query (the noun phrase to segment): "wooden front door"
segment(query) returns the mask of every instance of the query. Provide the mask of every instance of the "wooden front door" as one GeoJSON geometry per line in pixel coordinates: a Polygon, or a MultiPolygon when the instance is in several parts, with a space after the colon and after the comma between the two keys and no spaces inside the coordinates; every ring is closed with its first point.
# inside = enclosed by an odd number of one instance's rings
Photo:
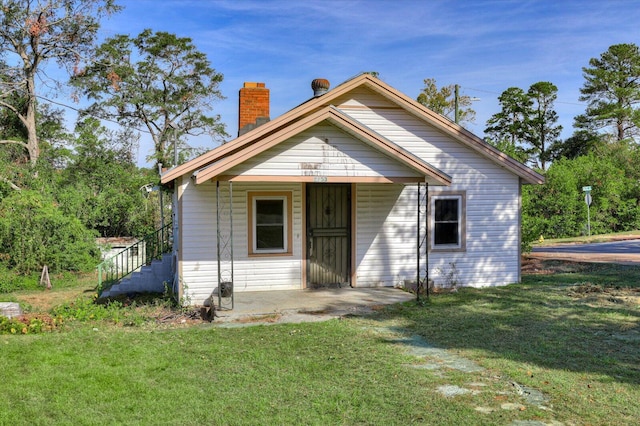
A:
{"type": "Polygon", "coordinates": [[[308,184],[306,193],[307,231],[307,285],[312,288],[327,287],[340,287],[350,285],[351,257],[351,186],[347,184],[308,184]]]}

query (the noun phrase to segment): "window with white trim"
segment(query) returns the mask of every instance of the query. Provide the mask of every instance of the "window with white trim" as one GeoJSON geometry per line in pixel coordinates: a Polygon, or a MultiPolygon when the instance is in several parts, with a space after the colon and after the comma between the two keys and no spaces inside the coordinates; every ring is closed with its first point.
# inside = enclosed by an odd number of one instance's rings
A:
{"type": "Polygon", "coordinates": [[[465,249],[465,201],[464,194],[460,193],[454,193],[450,194],[434,195],[430,196],[431,220],[431,246],[432,250],[454,250],[459,251],[465,249]]]}
{"type": "Polygon", "coordinates": [[[251,192],[248,194],[249,214],[249,254],[291,254],[291,193],[281,192],[251,192]]]}

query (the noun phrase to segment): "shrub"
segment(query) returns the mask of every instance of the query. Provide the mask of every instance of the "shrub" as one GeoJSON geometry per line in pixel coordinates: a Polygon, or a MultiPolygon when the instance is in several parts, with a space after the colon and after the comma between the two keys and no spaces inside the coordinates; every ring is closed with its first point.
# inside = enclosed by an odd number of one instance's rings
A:
{"type": "Polygon", "coordinates": [[[16,191],[0,201],[0,262],[19,274],[28,274],[40,271],[44,265],[48,266],[50,272],[65,271],[81,271],[93,268],[99,259],[99,251],[95,241],[95,234],[84,227],[76,217],[65,216],[57,206],[53,199],[33,191],[16,191]]]}
{"type": "Polygon", "coordinates": [[[39,288],[39,280],[40,276],[39,273],[23,274],[17,274],[13,271],[9,270],[4,264],[0,263],[0,294],[5,293],[10,293],[19,290],[35,290],[39,288]]]}

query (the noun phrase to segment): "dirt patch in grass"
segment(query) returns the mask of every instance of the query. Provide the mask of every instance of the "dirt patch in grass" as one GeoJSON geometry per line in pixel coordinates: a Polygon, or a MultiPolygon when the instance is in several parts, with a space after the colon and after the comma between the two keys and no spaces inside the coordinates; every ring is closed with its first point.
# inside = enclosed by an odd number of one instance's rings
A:
{"type": "MultiPolygon", "coordinates": [[[[567,291],[567,295],[575,299],[579,299],[585,302],[602,306],[614,304],[626,304],[633,307],[640,306],[640,287],[631,287],[627,285],[616,285],[614,279],[604,279],[601,283],[596,283],[589,281],[575,282],[567,291]]],[[[600,270],[604,271],[606,265],[564,260],[555,260],[531,257],[524,257],[522,261],[522,275],[547,276],[561,274],[569,276],[592,273],[600,270]]],[[[608,275],[616,276],[616,265],[609,264],[611,271],[607,271],[608,275]]],[[[626,267],[618,265],[618,269],[626,267]]]]}
{"type": "Polygon", "coordinates": [[[50,310],[54,307],[73,300],[83,296],[91,297],[96,292],[94,287],[81,286],[72,288],[36,291],[36,292],[15,293],[15,298],[23,305],[27,305],[33,312],[46,312],[50,310]]]}
{"type": "Polygon", "coordinates": [[[606,306],[623,304],[635,307],[640,306],[640,288],[623,288],[617,287],[596,285],[589,282],[585,282],[571,287],[568,291],[569,296],[583,301],[591,305],[606,306]]]}
{"type": "Polygon", "coordinates": [[[233,322],[246,324],[249,323],[275,323],[283,316],[279,313],[272,313],[270,314],[256,315],[252,315],[239,318],[233,322]]]}
{"type": "Polygon", "coordinates": [[[522,266],[521,270],[523,274],[534,275],[549,275],[555,273],[554,268],[548,267],[545,264],[545,260],[537,258],[524,257],[522,260],[522,266]]]}
{"type": "Polygon", "coordinates": [[[521,271],[523,275],[548,275],[572,273],[576,273],[583,272],[591,267],[588,263],[577,261],[557,259],[547,259],[539,257],[532,257],[527,255],[522,258],[521,265],[521,271]]]}

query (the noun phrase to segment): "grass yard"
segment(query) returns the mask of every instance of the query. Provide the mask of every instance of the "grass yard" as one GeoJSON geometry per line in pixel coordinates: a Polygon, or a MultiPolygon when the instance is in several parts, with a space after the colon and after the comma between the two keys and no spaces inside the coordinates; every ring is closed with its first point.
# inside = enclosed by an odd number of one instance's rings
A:
{"type": "Polygon", "coordinates": [[[542,241],[534,241],[533,246],[542,246],[564,244],[578,244],[595,243],[608,242],[632,239],[640,239],[640,230],[632,230],[634,231],[629,231],[607,234],[596,234],[588,236],[584,235],[583,236],[551,239],[545,239],[542,241]]]}
{"type": "Polygon", "coordinates": [[[437,294],[421,307],[412,302],[388,308],[368,317],[349,317],[325,322],[224,328],[215,323],[186,326],[146,323],[133,327],[116,326],[101,320],[66,325],[62,331],[35,335],[0,335],[0,424],[223,424],[227,425],[286,424],[381,424],[385,425],[430,424],[506,425],[513,424],[633,425],[640,416],[640,267],[539,261],[529,265],[522,284],[492,289],[463,289],[455,293],[437,294]]]}

